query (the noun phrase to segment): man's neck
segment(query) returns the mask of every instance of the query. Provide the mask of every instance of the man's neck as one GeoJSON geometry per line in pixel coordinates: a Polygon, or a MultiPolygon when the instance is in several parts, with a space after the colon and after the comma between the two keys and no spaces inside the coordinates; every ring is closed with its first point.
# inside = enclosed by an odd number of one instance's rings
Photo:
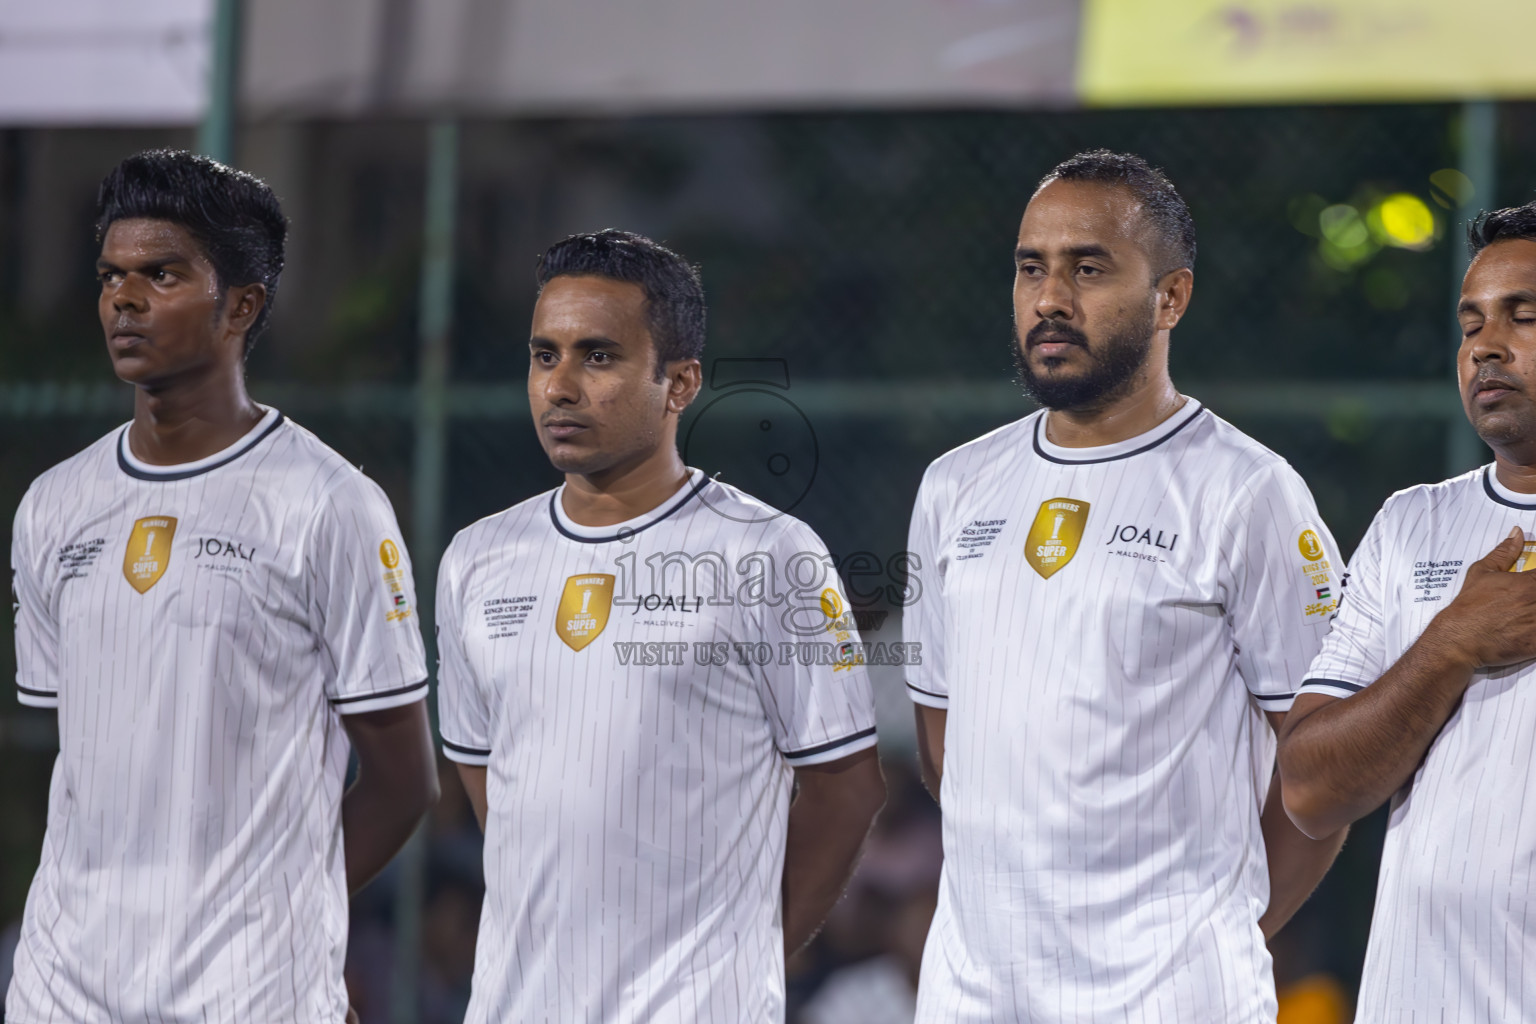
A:
{"type": "Polygon", "coordinates": [[[259,423],[264,413],[247,395],[242,378],[237,375],[225,381],[204,380],[193,386],[171,385],[159,388],[141,388],[136,392],[134,417],[128,436],[129,449],[135,457],[152,465],[174,465],[197,461],[215,454],[235,443],[259,423]]]}
{"type": "Polygon", "coordinates": [[[1510,490],[1518,493],[1536,495],[1536,461],[1531,456],[1536,456],[1536,452],[1526,451],[1511,453],[1495,451],[1495,474],[1499,483],[1510,490]]]}
{"type": "Polygon", "coordinates": [[[674,445],[665,445],[640,462],[590,475],[567,473],[561,503],[565,514],[577,524],[590,527],[610,526],[633,519],[653,510],[677,493],[688,482],[689,472],[674,445]]]}
{"type": "Polygon", "coordinates": [[[1149,373],[1146,380],[1126,394],[1099,406],[1069,410],[1053,410],[1046,414],[1046,439],[1057,445],[1069,448],[1099,447],[1130,439],[1151,430],[1183,407],[1187,399],[1176,391],[1165,369],[1149,373]]]}

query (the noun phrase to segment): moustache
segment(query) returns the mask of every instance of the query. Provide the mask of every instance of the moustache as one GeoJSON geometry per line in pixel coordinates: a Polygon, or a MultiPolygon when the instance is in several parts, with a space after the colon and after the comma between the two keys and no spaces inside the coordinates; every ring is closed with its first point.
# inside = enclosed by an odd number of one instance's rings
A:
{"type": "Polygon", "coordinates": [[[1500,384],[1512,390],[1521,390],[1521,381],[1517,378],[1504,373],[1488,370],[1480,370],[1471,383],[1469,391],[1475,392],[1490,383],[1500,384]]]}
{"type": "Polygon", "coordinates": [[[1089,341],[1084,333],[1067,324],[1047,320],[1038,323],[1028,331],[1025,337],[1025,348],[1032,348],[1041,343],[1066,343],[1076,345],[1086,350],[1090,349],[1089,341]]]}

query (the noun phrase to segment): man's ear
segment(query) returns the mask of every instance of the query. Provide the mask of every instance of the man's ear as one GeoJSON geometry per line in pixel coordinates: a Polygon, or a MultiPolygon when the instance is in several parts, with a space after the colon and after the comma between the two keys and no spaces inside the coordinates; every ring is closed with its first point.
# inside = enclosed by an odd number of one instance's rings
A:
{"type": "Polygon", "coordinates": [[[670,361],[665,364],[665,378],[667,382],[667,412],[680,416],[696,398],[702,387],[702,369],[700,360],[693,358],[670,361]]]}
{"type": "Polygon", "coordinates": [[[1158,330],[1170,330],[1178,324],[1187,309],[1192,297],[1193,273],[1189,268],[1179,268],[1163,275],[1157,283],[1157,304],[1154,327],[1158,330]]]}
{"type": "Polygon", "coordinates": [[[241,286],[232,286],[227,290],[224,308],[225,326],[228,333],[246,336],[266,304],[267,290],[264,284],[258,282],[241,286]]]}

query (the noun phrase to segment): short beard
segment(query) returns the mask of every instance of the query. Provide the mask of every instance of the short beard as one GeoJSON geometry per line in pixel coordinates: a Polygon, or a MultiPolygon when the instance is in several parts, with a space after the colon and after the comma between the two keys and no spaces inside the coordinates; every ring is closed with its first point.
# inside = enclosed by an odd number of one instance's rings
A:
{"type": "Polygon", "coordinates": [[[1081,331],[1060,322],[1044,321],[1031,328],[1028,339],[1020,339],[1016,321],[1013,327],[1013,352],[1017,381],[1027,395],[1043,406],[1053,411],[1076,410],[1105,404],[1130,390],[1148,355],[1154,331],[1153,313],[1149,309],[1145,315],[1128,324],[1123,324],[1100,344],[1092,345],[1081,331]],[[1039,375],[1031,368],[1025,354],[1029,339],[1045,333],[1082,347],[1090,356],[1093,365],[1079,376],[1065,377],[1039,375]]]}
{"type": "Polygon", "coordinates": [[[1536,425],[1529,421],[1529,415],[1491,413],[1472,421],[1472,427],[1483,443],[1495,451],[1499,451],[1518,446],[1536,436],[1536,425]]]}

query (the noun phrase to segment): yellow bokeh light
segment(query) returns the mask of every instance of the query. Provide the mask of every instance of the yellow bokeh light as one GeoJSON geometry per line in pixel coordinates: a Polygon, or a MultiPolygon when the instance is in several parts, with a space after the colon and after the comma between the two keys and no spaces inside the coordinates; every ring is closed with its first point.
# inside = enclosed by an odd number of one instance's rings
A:
{"type": "Polygon", "coordinates": [[[1435,217],[1429,206],[1417,196],[1407,193],[1396,193],[1383,198],[1373,212],[1376,216],[1371,219],[1379,224],[1383,242],[1396,247],[1411,249],[1425,249],[1433,242],[1435,234],[1435,217]]]}

